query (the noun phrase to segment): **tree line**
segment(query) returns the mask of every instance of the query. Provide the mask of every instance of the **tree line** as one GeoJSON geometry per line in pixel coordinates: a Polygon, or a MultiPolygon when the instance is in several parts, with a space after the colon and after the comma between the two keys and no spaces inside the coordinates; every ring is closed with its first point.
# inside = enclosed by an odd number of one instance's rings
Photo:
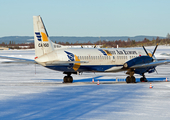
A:
{"type": "Polygon", "coordinates": [[[89,41],[85,43],[77,43],[79,42],[75,43],[63,42],[57,42],[59,43],[55,42],[55,43],[63,45],[102,45],[103,48],[110,48],[115,47],[113,48],[117,47],[117,45],[120,47],[141,47],[142,45],[147,46],[155,46],[157,44],[161,45],[165,45],[170,44],[170,38],[168,38],[160,39],[158,36],[156,39],[152,38],[154,39],[150,40],[146,38],[145,37],[143,41],[138,41],[132,40],[131,41],[129,37],[128,40],[114,40],[110,41],[106,40],[100,40],[96,42],[92,43],[89,41]]]}
{"type": "MultiPolygon", "coordinates": [[[[131,41],[129,37],[128,40],[114,40],[110,41],[106,40],[100,40],[96,42],[92,43],[90,41],[83,43],[79,43],[78,41],[74,43],[64,42],[56,42],[55,40],[55,43],[63,45],[68,45],[66,46],[75,45],[102,45],[102,48],[113,48],[117,47],[117,45],[120,47],[141,47],[142,45],[147,46],[155,46],[156,44],[163,45],[169,45],[170,43],[170,37],[164,38],[165,39],[160,39],[158,36],[156,39],[152,38],[154,39],[150,40],[146,38],[145,37],[143,41],[138,41],[132,40],[131,41]]],[[[32,49],[30,48],[34,48],[34,43],[20,43],[16,44],[14,41],[10,41],[8,44],[3,42],[0,45],[0,47],[7,47],[13,49],[21,49],[20,45],[21,46],[27,46],[27,48],[32,49]]]]}
{"type": "Polygon", "coordinates": [[[6,47],[12,49],[30,49],[34,48],[34,43],[20,43],[16,44],[14,41],[10,41],[9,43],[2,42],[0,45],[0,47],[6,47]]]}

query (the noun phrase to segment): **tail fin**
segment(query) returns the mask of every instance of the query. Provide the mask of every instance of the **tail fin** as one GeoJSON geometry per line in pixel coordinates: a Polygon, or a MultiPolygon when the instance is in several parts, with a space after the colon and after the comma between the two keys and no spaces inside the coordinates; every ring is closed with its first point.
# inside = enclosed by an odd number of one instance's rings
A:
{"type": "Polygon", "coordinates": [[[34,37],[35,53],[36,57],[39,57],[45,54],[52,52],[54,49],[52,41],[50,40],[47,32],[41,17],[39,16],[33,16],[34,33],[34,37]]]}

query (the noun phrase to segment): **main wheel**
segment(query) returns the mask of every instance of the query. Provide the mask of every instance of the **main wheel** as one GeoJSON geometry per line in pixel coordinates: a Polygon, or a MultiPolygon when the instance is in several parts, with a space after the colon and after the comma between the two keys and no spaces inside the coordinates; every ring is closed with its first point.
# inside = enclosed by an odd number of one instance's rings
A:
{"type": "Polygon", "coordinates": [[[131,78],[131,81],[132,83],[136,83],[136,79],[133,75],[131,78]]]}
{"type": "Polygon", "coordinates": [[[68,83],[72,83],[73,81],[73,80],[72,76],[68,76],[68,80],[67,78],[68,83]]]}
{"type": "Polygon", "coordinates": [[[68,76],[64,76],[63,80],[65,84],[66,83],[68,82],[68,76]]]}
{"type": "Polygon", "coordinates": [[[128,83],[131,83],[131,77],[129,75],[126,79],[127,84],[128,83]]]}

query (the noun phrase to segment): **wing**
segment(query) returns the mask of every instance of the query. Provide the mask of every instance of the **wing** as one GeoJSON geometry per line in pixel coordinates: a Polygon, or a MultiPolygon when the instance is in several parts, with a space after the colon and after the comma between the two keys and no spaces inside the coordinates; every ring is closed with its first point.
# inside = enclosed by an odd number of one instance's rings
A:
{"type": "MultiPolygon", "coordinates": [[[[10,57],[4,56],[0,56],[0,59],[5,59],[12,60],[14,61],[6,61],[1,63],[15,63],[18,64],[16,63],[21,64],[25,64],[23,63],[28,64],[37,64],[37,62],[35,60],[22,58],[10,57]]],[[[56,65],[67,64],[74,63],[72,64],[77,63],[88,63],[88,61],[49,61],[44,63],[47,65],[56,65]]]]}
{"type": "Polygon", "coordinates": [[[20,58],[12,57],[4,56],[0,56],[0,59],[5,59],[12,60],[14,61],[6,61],[1,63],[19,63],[32,64],[36,64],[37,62],[31,59],[20,58]]]}
{"type": "Polygon", "coordinates": [[[129,67],[131,68],[143,68],[152,66],[156,66],[164,64],[170,63],[170,60],[165,60],[161,61],[158,61],[144,64],[140,64],[129,67]]]}

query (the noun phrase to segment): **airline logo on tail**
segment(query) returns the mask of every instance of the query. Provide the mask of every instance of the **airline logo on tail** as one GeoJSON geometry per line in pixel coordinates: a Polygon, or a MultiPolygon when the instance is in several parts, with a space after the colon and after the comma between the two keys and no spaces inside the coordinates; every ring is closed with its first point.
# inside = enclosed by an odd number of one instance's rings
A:
{"type": "MultiPolygon", "coordinates": [[[[41,33],[39,32],[35,32],[37,39],[37,40],[41,42],[41,41],[46,42],[48,42],[48,38],[46,34],[42,32],[41,33]],[[42,36],[42,40],[41,38],[42,36]]],[[[44,44],[40,43],[39,42],[38,47],[44,47],[42,46],[46,47],[49,47],[49,43],[42,43],[44,44]]]]}
{"type": "Polygon", "coordinates": [[[39,42],[40,40],[41,42],[41,36],[40,32],[35,32],[36,36],[39,42]]]}
{"type": "Polygon", "coordinates": [[[46,34],[42,32],[41,33],[39,32],[35,32],[36,36],[38,40],[38,41],[42,41],[43,38],[43,42],[48,42],[48,38],[46,34]],[[41,38],[42,36],[42,40],[41,38]]]}

